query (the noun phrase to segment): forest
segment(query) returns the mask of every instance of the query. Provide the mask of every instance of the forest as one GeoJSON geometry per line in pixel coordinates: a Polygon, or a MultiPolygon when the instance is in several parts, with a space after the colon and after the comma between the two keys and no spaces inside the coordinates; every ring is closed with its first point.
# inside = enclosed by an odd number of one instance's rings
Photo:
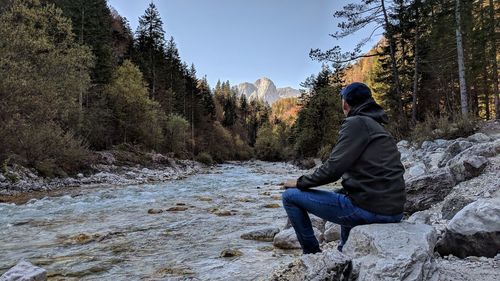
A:
{"type": "Polygon", "coordinates": [[[372,88],[375,98],[386,110],[391,121],[387,126],[395,138],[420,141],[426,138],[451,138],[473,130],[480,120],[500,119],[498,53],[500,22],[498,18],[500,2],[491,0],[392,0],[369,0],[353,1],[341,10],[332,12],[334,17],[341,20],[337,30],[332,30],[332,48],[325,51],[312,47],[309,57],[323,63],[323,70],[304,80],[301,98],[283,99],[271,105],[237,96],[231,84],[223,78],[215,85],[209,85],[206,77],[198,77],[195,65],[184,62],[174,40],[155,5],[151,3],[140,18],[137,30],[132,30],[127,20],[103,0],[0,0],[0,160],[2,166],[18,164],[33,168],[49,178],[69,175],[88,170],[94,160],[93,152],[103,150],[131,150],[152,151],[183,159],[194,159],[208,164],[230,160],[247,160],[255,158],[270,161],[303,160],[327,157],[335,144],[339,127],[344,117],[341,110],[339,91],[350,81],[363,81],[372,88]],[[362,40],[354,50],[343,50],[334,42],[357,32],[363,28],[373,28],[373,34],[382,33],[382,38],[367,54],[361,51],[370,39],[362,40]]]}

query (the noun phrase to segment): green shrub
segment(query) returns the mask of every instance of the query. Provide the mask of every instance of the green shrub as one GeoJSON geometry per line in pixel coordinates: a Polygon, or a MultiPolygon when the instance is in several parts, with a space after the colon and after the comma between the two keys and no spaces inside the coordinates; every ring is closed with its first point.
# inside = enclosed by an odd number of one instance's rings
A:
{"type": "Polygon", "coordinates": [[[197,155],[195,159],[196,161],[206,165],[211,165],[215,162],[214,161],[211,155],[205,152],[201,152],[201,153],[197,155]]]}
{"type": "Polygon", "coordinates": [[[460,116],[443,116],[439,117],[431,115],[428,115],[424,121],[417,123],[410,135],[411,140],[419,144],[426,140],[439,139],[452,139],[472,134],[477,130],[478,120],[472,116],[466,117],[460,116]]]}

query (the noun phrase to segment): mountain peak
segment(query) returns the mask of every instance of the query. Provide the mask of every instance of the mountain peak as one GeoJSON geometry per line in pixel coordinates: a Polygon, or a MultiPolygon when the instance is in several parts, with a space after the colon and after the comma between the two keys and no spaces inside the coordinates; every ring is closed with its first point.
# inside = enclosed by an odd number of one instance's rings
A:
{"type": "Polygon", "coordinates": [[[238,96],[244,95],[250,100],[256,99],[271,104],[282,98],[295,97],[301,96],[299,91],[290,87],[281,88],[277,88],[272,80],[266,77],[262,77],[258,79],[252,84],[248,82],[244,82],[235,87],[235,90],[238,96]]]}

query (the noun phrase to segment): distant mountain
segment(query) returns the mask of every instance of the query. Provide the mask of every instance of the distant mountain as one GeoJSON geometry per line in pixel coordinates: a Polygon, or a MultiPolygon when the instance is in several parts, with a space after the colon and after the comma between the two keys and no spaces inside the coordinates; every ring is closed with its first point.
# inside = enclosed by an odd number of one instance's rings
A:
{"type": "Polygon", "coordinates": [[[275,84],[268,78],[264,77],[259,79],[252,84],[247,82],[239,84],[233,88],[238,96],[245,95],[249,101],[255,99],[262,101],[272,104],[281,98],[296,97],[300,96],[301,94],[299,90],[290,87],[280,88],[276,88],[275,84]]]}

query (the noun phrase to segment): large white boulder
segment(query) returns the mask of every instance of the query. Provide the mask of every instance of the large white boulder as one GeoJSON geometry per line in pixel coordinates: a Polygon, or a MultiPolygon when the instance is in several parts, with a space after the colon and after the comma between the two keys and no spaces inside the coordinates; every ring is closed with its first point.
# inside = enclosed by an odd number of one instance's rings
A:
{"type": "Polygon", "coordinates": [[[349,239],[343,249],[344,254],[352,258],[352,264],[353,266],[351,280],[390,281],[423,281],[433,274],[435,269],[433,263],[433,253],[437,235],[433,227],[422,224],[403,223],[393,224],[375,224],[359,226],[353,228],[350,233],[349,239]]]}
{"type": "Polygon", "coordinates": [[[437,251],[442,255],[447,255],[451,254],[463,258],[469,256],[480,256],[493,257],[500,253],[500,197],[496,197],[488,199],[480,199],[468,205],[458,212],[448,224],[445,234],[442,239],[438,242],[437,251]]]}

